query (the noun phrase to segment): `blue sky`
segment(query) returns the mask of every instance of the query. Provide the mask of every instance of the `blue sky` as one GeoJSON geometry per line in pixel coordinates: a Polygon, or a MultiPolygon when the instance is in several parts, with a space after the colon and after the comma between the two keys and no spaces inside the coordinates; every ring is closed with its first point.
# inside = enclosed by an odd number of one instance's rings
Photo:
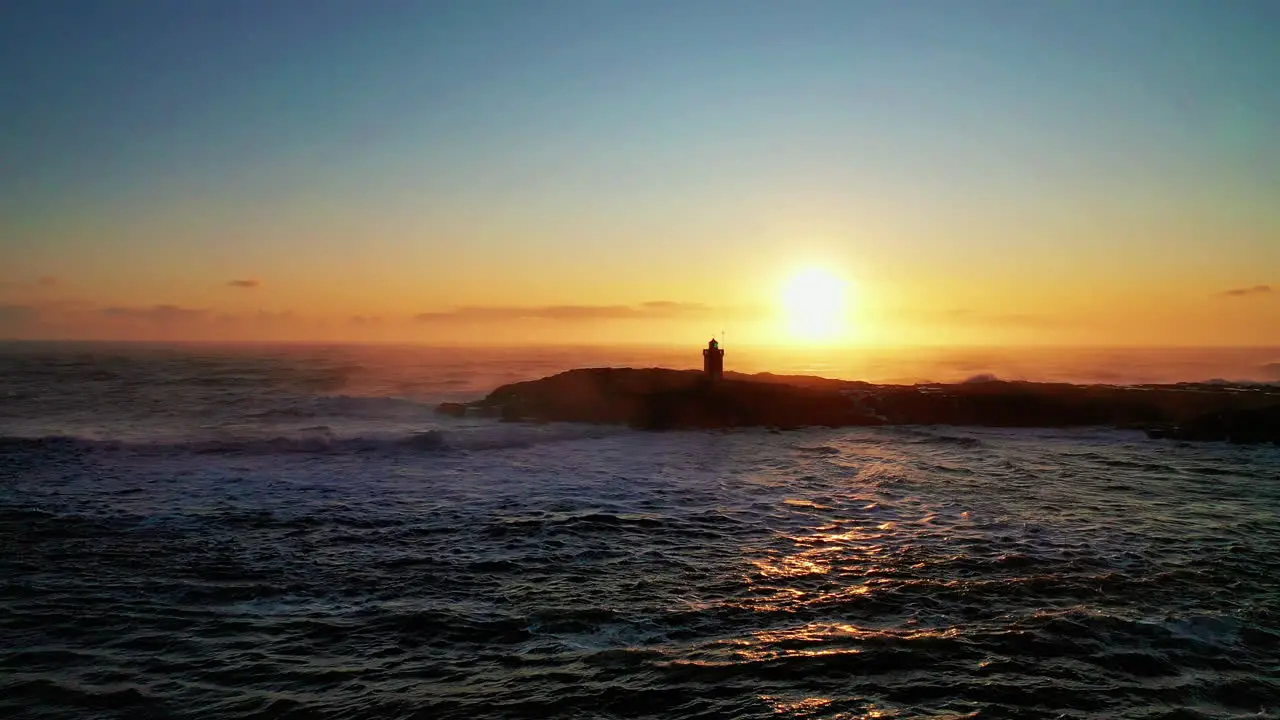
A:
{"type": "MultiPolygon", "coordinates": [[[[1076,310],[1084,277],[1116,294],[1141,283],[1202,298],[1211,289],[1276,282],[1260,268],[1280,266],[1280,5],[1272,2],[1090,1],[577,2],[83,1],[5,2],[0,10],[0,167],[0,264],[23,278],[54,276],[101,303],[218,303],[188,290],[247,275],[264,278],[255,302],[273,310],[303,310],[340,276],[358,288],[329,299],[379,312],[427,310],[444,305],[606,301],[697,300],[676,295],[711,265],[748,279],[726,292],[742,303],[774,266],[816,259],[842,267],[889,298],[938,302],[911,281],[937,286],[965,274],[1005,284],[1004,303],[1025,274],[1076,310]],[[510,292],[478,290],[482,272],[510,292]]],[[[981,302],[983,290],[957,287],[964,300],[981,302]]]]}

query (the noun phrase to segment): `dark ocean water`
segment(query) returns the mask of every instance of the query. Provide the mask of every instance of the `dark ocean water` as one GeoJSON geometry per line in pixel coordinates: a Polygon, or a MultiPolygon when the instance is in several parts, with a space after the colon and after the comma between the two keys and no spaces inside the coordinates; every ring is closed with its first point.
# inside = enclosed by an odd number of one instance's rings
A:
{"type": "Polygon", "coordinates": [[[1115,430],[1015,431],[927,427],[880,429],[650,433],[576,425],[525,426],[437,418],[429,407],[441,399],[471,399],[496,384],[584,364],[656,364],[664,358],[640,353],[478,352],[372,348],[249,349],[8,346],[0,354],[0,715],[29,718],[533,718],[1241,718],[1280,717],[1280,448],[1175,444],[1115,430]]]}

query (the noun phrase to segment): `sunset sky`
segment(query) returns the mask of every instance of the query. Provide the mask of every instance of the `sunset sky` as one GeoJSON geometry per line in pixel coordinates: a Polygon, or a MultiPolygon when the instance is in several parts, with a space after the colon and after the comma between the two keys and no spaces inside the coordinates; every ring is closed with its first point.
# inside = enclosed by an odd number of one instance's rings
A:
{"type": "Polygon", "coordinates": [[[350,2],[345,0],[13,0],[0,13],[0,338],[395,340],[447,343],[700,342],[726,328],[729,343],[897,344],[1280,345],[1280,3],[1258,0],[993,1],[503,0],[350,2]]]}

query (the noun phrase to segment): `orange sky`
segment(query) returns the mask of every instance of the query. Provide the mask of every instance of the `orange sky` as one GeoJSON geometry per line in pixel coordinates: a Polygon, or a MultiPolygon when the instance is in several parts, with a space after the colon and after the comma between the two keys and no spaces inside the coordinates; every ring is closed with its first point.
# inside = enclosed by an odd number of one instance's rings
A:
{"type": "Polygon", "coordinates": [[[628,292],[565,279],[559,293],[459,279],[454,290],[445,285],[419,294],[390,282],[353,281],[332,292],[305,282],[292,283],[248,276],[157,291],[151,282],[112,293],[59,278],[11,281],[0,289],[0,335],[14,338],[222,340],[306,340],[401,341],[454,344],[702,343],[707,336],[727,330],[729,343],[808,345],[1257,345],[1280,344],[1280,293],[1265,284],[1212,288],[1200,283],[1122,287],[1102,283],[1090,288],[1042,280],[1039,288],[1013,282],[981,281],[969,286],[957,277],[948,284],[861,277],[847,264],[809,264],[845,281],[841,312],[810,328],[833,304],[824,296],[788,304],[787,279],[803,272],[780,265],[774,278],[762,272],[757,283],[733,284],[733,276],[690,284],[683,292],[655,282],[649,289],[638,283],[628,292]],[[456,303],[444,302],[440,295],[467,298],[456,303]]]}
{"type": "Polygon", "coordinates": [[[31,3],[0,27],[13,75],[1,91],[14,130],[0,137],[0,338],[369,340],[444,343],[700,343],[723,328],[730,344],[1280,345],[1280,46],[1248,5],[863,3],[841,0],[804,6],[750,1],[726,13],[706,5],[575,3],[544,13],[522,5],[414,4],[365,10],[340,3],[306,10],[269,3],[230,6],[215,20],[180,3],[103,6],[96,14],[57,13],[31,3]],[[786,287],[809,267],[846,284],[839,314],[813,319],[828,301],[788,310],[786,287]]]}

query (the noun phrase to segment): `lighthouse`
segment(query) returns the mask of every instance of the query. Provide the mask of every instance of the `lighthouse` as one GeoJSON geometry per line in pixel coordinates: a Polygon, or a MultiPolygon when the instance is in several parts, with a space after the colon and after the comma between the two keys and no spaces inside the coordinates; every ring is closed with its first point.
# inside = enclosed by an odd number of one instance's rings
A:
{"type": "Polygon", "coordinates": [[[715,380],[722,378],[723,374],[723,359],[725,351],[719,347],[717,340],[713,337],[710,341],[707,348],[702,350],[704,361],[703,366],[704,374],[708,379],[715,380]]]}

